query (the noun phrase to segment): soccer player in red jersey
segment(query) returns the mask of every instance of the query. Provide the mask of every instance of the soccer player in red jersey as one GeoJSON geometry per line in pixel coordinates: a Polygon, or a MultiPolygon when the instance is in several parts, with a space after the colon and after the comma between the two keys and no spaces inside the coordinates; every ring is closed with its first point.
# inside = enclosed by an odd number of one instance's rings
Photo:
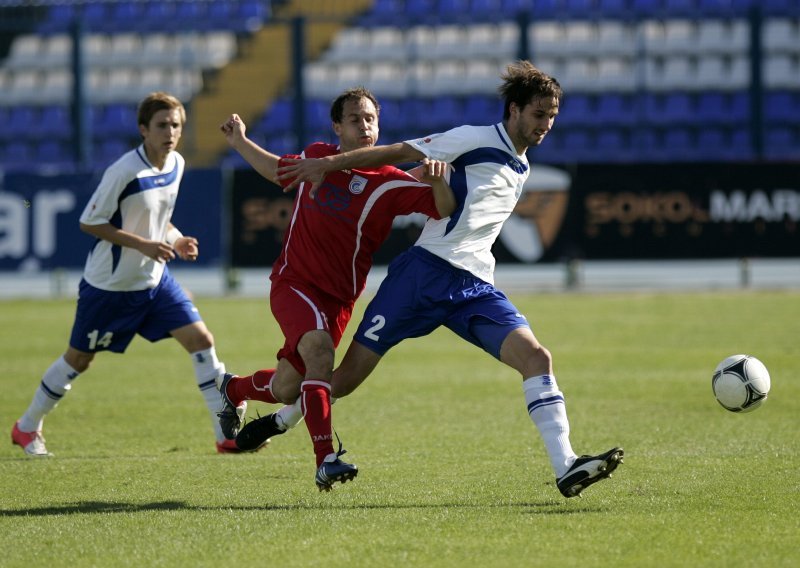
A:
{"type": "MultiPolygon", "coordinates": [[[[236,411],[243,400],[259,400],[270,403],[293,403],[300,396],[304,418],[312,440],[317,463],[316,484],[320,490],[330,490],[335,482],[345,482],[357,476],[358,468],[339,459],[343,451],[334,451],[331,418],[330,385],[336,348],[350,319],[355,301],[364,289],[373,254],[388,235],[395,216],[416,213],[439,219],[449,216],[455,207],[455,197],[446,181],[447,163],[426,160],[414,173],[422,180],[392,166],[338,171],[329,174],[314,196],[310,196],[307,184],[301,184],[296,194],[290,224],[284,236],[282,252],[272,268],[270,298],[271,309],[285,337],[285,343],[279,351],[277,368],[259,372],[246,378],[227,374],[220,376],[219,387],[224,401],[219,423],[226,435],[234,439],[241,424],[241,410],[236,411]]],[[[360,87],[343,92],[331,105],[331,120],[340,145],[313,143],[299,157],[321,157],[375,145],[379,131],[379,103],[367,89],[360,87]]],[[[228,142],[257,171],[266,178],[285,187],[291,184],[291,180],[279,181],[277,171],[284,159],[263,149],[246,137],[246,128],[239,115],[233,114],[220,127],[228,142]]]]}

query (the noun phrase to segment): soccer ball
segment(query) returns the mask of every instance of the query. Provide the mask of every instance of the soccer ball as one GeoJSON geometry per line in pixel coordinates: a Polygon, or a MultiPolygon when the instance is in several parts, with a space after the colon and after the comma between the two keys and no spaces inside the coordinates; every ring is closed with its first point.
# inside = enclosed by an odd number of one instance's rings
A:
{"type": "Polygon", "coordinates": [[[769,372],[761,361],[751,355],[737,354],[726,358],[716,366],[712,379],[712,388],[717,401],[726,409],[732,412],[749,412],[759,407],[766,399],[771,385],[769,372]]]}

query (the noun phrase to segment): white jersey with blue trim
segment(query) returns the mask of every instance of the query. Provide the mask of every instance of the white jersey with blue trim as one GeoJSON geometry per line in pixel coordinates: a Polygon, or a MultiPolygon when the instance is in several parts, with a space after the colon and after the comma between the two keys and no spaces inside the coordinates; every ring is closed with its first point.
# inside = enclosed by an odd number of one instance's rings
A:
{"type": "MultiPolygon", "coordinates": [[[[144,149],[142,145],[122,156],[106,170],[99,184],[90,199],[80,218],[80,222],[87,225],[98,225],[109,223],[116,227],[149,240],[164,241],[166,233],[174,208],[185,165],[185,159],[175,151],[169,152],[163,170],[156,169],[147,159],[144,149]]],[[[135,249],[119,246],[98,238],[88,255],[83,276],[90,285],[103,290],[114,291],[131,291],[148,289],[157,286],[162,277],[165,265],[148,258],[135,249]]]]}
{"type": "Polygon", "coordinates": [[[456,198],[456,209],[449,218],[427,221],[416,245],[487,282],[494,284],[495,259],[491,249],[504,223],[515,207],[530,171],[526,154],[517,154],[503,124],[499,123],[491,126],[461,126],[446,132],[404,142],[425,154],[428,158],[447,162],[453,167],[448,180],[456,198]]]}

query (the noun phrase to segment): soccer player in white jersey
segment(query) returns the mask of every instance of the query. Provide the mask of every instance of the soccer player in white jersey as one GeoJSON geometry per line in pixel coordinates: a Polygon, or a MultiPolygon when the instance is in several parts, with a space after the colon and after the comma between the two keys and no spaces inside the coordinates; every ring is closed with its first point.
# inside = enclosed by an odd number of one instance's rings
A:
{"type": "Polygon", "coordinates": [[[186,119],[185,109],[178,99],[166,93],[158,92],[149,95],[139,104],[137,121],[142,143],[108,167],[80,218],[80,228],[97,239],[89,252],[79,290],[76,314],[67,350],[46,371],[28,409],[12,428],[12,441],[32,456],[49,456],[42,433],[44,418],[70,390],[75,379],[88,368],[97,353],[105,350],[122,354],[137,333],[152,342],[173,336],[190,355],[198,385],[205,400],[216,434],[216,448],[219,453],[240,452],[233,441],[225,439],[219,427],[216,415],[222,408],[214,379],[225,370],[215,351],[214,340],[191,300],[169,273],[166,263],[177,257],[193,262],[200,252],[195,237],[185,236],[170,222],[184,170],[185,160],[176,150],[186,119]]]}
{"type": "MultiPolygon", "coordinates": [[[[457,200],[456,210],[449,218],[428,220],[415,246],[392,261],[386,277],[368,308],[342,363],[335,371],[331,383],[333,398],[347,396],[363,382],[390,348],[407,338],[427,335],[442,324],[520,373],[528,413],[543,438],[560,492],[566,497],[578,496],[584,488],[609,476],[622,460],[623,450],[617,447],[596,456],[578,456],[572,451],[564,397],[554,375],[551,353],[537,340],[528,323],[503,292],[493,286],[494,258],[490,250],[504,223],[514,209],[530,170],[526,150],[541,143],[552,127],[558,113],[562,92],[559,83],[524,60],[508,66],[500,91],[504,99],[504,120],[492,126],[462,126],[447,132],[392,145],[369,147],[316,159],[299,160],[278,170],[281,179],[295,179],[288,187],[310,181],[314,190],[330,171],[408,162],[426,158],[448,162],[453,168],[449,181],[457,200]]],[[[245,426],[239,435],[253,444],[254,433],[276,434],[261,424],[291,426],[297,415],[296,404],[245,426]]]]}

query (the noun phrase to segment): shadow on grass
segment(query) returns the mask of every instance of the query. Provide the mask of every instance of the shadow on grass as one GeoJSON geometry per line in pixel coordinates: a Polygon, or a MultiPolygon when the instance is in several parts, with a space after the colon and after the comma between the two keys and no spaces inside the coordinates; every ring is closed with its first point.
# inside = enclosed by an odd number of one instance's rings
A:
{"type": "Polygon", "coordinates": [[[387,504],[335,505],[315,504],[263,505],[217,506],[191,505],[181,501],[168,501],[148,503],[134,503],[87,501],[53,506],[23,509],[0,510],[0,517],[39,517],[81,514],[98,514],[119,513],[126,514],[151,511],[288,511],[333,509],[346,510],[392,510],[435,509],[473,509],[496,508],[516,509],[525,514],[558,514],[595,513],[602,512],[605,508],[597,507],[563,508],[563,504],[554,502],[490,504],[465,503],[387,504]]]}

